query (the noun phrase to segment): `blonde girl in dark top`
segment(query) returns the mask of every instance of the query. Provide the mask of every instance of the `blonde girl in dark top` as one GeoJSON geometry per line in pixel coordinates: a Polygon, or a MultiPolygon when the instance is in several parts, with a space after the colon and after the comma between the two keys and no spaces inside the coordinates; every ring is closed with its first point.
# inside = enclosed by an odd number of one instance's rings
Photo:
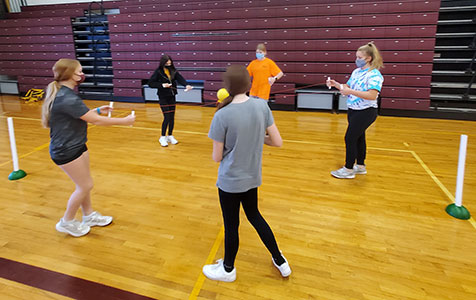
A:
{"type": "Polygon", "coordinates": [[[136,117],[132,115],[122,118],[111,118],[100,116],[106,114],[112,109],[108,106],[103,106],[93,109],[88,108],[74,91],[75,87],[84,81],[85,76],[82,71],[82,67],[77,60],[67,59],[61,59],[53,65],[54,81],[48,85],[42,111],[42,122],[43,126],[50,129],[50,155],[52,159],[72,180],[77,187],[68,200],[67,207],[64,215],[56,225],[56,230],[78,237],[87,234],[92,226],[106,226],[112,222],[112,216],[103,216],[92,208],[90,193],[93,187],[93,182],[90,172],[89,153],[86,146],[87,138],[87,123],[104,126],[111,125],[132,125],[136,117]],[[80,206],[83,214],[82,222],[75,220],[75,216],[80,206]]]}

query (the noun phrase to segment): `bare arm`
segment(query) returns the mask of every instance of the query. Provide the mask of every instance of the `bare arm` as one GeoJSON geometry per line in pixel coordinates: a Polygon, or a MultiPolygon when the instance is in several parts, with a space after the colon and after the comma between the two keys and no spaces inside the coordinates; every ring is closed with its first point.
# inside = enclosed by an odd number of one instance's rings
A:
{"type": "Polygon", "coordinates": [[[224,143],[213,140],[213,148],[212,157],[215,162],[221,162],[221,161],[223,158],[224,143]]]}
{"type": "Polygon", "coordinates": [[[346,96],[350,94],[362,99],[369,100],[376,100],[378,96],[379,92],[378,91],[373,89],[366,91],[359,91],[351,89],[350,88],[347,84],[341,84],[338,82],[334,80],[329,80],[326,82],[327,86],[328,86],[337,88],[341,93],[342,95],[346,96]]]}
{"type": "Polygon", "coordinates": [[[284,76],[284,74],[285,73],[281,72],[279,73],[275,76],[273,76],[277,79],[275,80],[278,80],[284,76]]]}
{"type": "Polygon", "coordinates": [[[272,124],[272,125],[267,128],[267,134],[264,141],[265,144],[270,146],[281,147],[283,143],[283,141],[280,135],[280,133],[275,123],[272,124]]]}
{"type": "Polygon", "coordinates": [[[133,124],[135,120],[135,116],[129,115],[123,118],[111,118],[98,115],[96,109],[93,109],[88,112],[82,116],[80,118],[85,121],[94,125],[102,126],[121,125],[131,125],[133,124]]]}
{"type": "Polygon", "coordinates": [[[341,92],[341,94],[345,96],[350,94],[362,99],[367,100],[376,100],[378,96],[379,92],[377,90],[373,89],[366,91],[359,91],[351,89],[346,85],[340,90],[341,92]]]}
{"type": "Polygon", "coordinates": [[[272,85],[279,79],[283,76],[284,76],[283,72],[279,72],[276,76],[272,77],[269,77],[268,80],[269,84],[272,85]]]}

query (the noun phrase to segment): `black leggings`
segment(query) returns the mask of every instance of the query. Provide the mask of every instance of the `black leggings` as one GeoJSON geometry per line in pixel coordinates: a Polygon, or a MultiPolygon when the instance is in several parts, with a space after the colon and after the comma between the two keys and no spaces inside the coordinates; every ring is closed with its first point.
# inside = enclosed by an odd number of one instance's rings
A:
{"type": "Polygon", "coordinates": [[[165,137],[167,130],[167,126],[168,128],[168,135],[172,135],[174,126],[174,119],[175,115],[176,103],[175,96],[167,96],[159,99],[159,103],[163,113],[164,117],[164,119],[162,125],[162,130],[161,135],[165,137]]]}
{"type": "Polygon", "coordinates": [[[377,108],[369,108],[362,110],[356,110],[348,109],[348,127],[345,135],[346,151],[346,159],[345,168],[352,169],[356,160],[358,165],[363,165],[366,157],[366,146],[365,131],[377,118],[377,108]]]}
{"type": "Polygon", "coordinates": [[[219,197],[224,221],[225,235],[225,249],[224,264],[228,267],[233,267],[238,250],[239,244],[239,232],[238,232],[240,220],[240,203],[242,203],[244,211],[248,220],[256,230],[262,241],[273,257],[278,264],[282,263],[283,259],[280,252],[273,233],[269,226],[258,210],[258,197],[257,188],[254,188],[242,193],[229,193],[219,189],[219,197]]]}

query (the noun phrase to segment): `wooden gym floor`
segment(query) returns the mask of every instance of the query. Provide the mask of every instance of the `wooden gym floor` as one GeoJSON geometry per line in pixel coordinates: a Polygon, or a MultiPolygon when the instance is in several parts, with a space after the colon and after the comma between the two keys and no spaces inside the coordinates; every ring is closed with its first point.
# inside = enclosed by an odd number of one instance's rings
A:
{"type": "MultiPolygon", "coordinates": [[[[476,122],[380,117],[368,131],[368,174],[352,180],[333,179],[328,172],[343,165],[346,115],[314,112],[273,112],[284,141],[283,148],[265,147],[263,162],[263,186],[259,189],[261,211],[275,232],[278,243],[289,261],[293,272],[289,279],[282,279],[272,264],[269,255],[243,214],[240,232],[240,249],[236,260],[237,280],[233,284],[209,281],[201,273],[202,266],[223,256],[222,220],[215,184],[218,165],[211,160],[211,141],[206,137],[214,108],[181,105],[177,107],[175,136],[181,143],[162,149],[158,142],[162,117],[158,103],[138,104],[116,103],[114,116],[124,116],[132,109],[136,110],[137,121],[134,127],[89,127],[89,146],[95,187],[92,194],[93,204],[98,211],[115,217],[113,225],[105,228],[93,228],[86,237],[74,238],[56,232],[55,224],[63,214],[67,200],[74,188],[73,182],[48,158],[48,131],[39,125],[41,103],[23,104],[14,96],[1,96],[0,106],[0,299],[330,299],[340,300],[433,299],[476,300],[476,222],[453,219],[443,210],[451,202],[455,189],[459,134],[469,134],[469,142],[463,204],[476,215],[476,122]],[[29,175],[13,183],[6,178],[12,170],[6,117],[13,116],[21,168],[29,175]],[[96,296],[81,296],[81,290],[97,291],[96,296]]],[[[90,108],[108,103],[96,101],[85,101],[90,108]]]]}

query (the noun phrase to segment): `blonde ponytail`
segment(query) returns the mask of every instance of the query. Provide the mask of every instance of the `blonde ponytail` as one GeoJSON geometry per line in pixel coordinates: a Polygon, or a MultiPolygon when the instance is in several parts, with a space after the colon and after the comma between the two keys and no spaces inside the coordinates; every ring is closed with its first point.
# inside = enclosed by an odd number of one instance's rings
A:
{"type": "Polygon", "coordinates": [[[360,47],[359,47],[358,51],[364,52],[364,53],[372,58],[372,59],[369,64],[370,64],[370,69],[379,69],[383,67],[383,60],[378,49],[374,43],[372,42],[371,42],[367,44],[360,47]]]}
{"type": "Polygon", "coordinates": [[[55,64],[52,69],[54,76],[54,81],[50,83],[47,87],[46,95],[44,101],[42,109],[42,124],[45,128],[49,128],[50,112],[57,94],[61,86],[59,82],[64,81],[71,79],[75,71],[80,65],[79,61],[72,59],[59,59],[55,64]]]}
{"type": "Polygon", "coordinates": [[[51,109],[57,93],[60,87],[58,81],[54,81],[49,84],[48,85],[46,89],[46,94],[42,108],[42,123],[43,127],[48,128],[49,128],[49,122],[51,109]]]}

